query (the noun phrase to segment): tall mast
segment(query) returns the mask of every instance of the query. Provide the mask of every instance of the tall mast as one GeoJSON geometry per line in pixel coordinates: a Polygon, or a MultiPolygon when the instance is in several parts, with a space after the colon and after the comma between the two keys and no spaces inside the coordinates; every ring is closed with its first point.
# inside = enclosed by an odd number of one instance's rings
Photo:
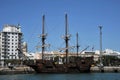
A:
{"type": "Polygon", "coordinates": [[[42,36],[41,34],[42,39],[41,37],[42,43],[42,63],[44,59],[44,57],[45,46],[45,42],[46,36],[44,28],[45,20],[45,15],[43,15],[42,20],[42,36]]]}
{"type": "Polygon", "coordinates": [[[65,53],[66,51],[66,65],[68,62],[68,52],[69,52],[68,48],[69,44],[68,43],[70,36],[68,33],[68,23],[67,14],[65,14],[65,38],[66,48],[65,53]]]}
{"type": "Polygon", "coordinates": [[[76,42],[77,54],[77,58],[78,56],[79,46],[80,48],[78,41],[78,33],[76,33],[76,42]]]}

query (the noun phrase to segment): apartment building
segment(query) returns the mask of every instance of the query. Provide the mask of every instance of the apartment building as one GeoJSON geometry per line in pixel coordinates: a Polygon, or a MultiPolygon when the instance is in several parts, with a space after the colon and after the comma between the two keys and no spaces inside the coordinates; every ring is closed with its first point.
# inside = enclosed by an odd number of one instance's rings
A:
{"type": "Polygon", "coordinates": [[[0,33],[0,60],[3,61],[9,59],[20,59],[21,57],[22,52],[21,54],[22,48],[22,34],[21,30],[20,25],[4,25],[2,31],[0,33]]]}

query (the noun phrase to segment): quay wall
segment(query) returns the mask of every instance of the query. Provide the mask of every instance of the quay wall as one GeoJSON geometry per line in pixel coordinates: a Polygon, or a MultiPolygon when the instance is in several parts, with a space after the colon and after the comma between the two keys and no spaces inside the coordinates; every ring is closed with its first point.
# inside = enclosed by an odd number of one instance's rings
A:
{"type": "MultiPolygon", "coordinates": [[[[21,67],[15,67],[12,69],[11,69],[7,67],[0,67],[0,75],[11,74],[31,74],[36,72],[31,68],[27,66],[22,67],[24,66],[21,67]]],[[[106,66],[105,66],[102,68],[104,72],[120,72],[120,67],[106,66]]],[[[91,67],[90,71],[91,73],[94,72],[101,72],[100,68],[96,66],[92,67],[91,67]]]]}
{"type": "Polygon", "coordinates": [[[11,69],[12,68],[4,67],[0,67],[0,72],[1,76],[3,74],[28,74],[35,73],[35,71],[31,68],[27,66],[23,66],[19,67],[15,67],[11,69]]]}
{"type": "MultiPolygon", "coordinates": [[[[120,67],[112,66],[106,66],[102,67],[103,72],[120,72],[120,67]]],[[[91,68],[91,72],[101,72],[101,71],[100,67],[96,66],[92,67],[91,68]]]]}

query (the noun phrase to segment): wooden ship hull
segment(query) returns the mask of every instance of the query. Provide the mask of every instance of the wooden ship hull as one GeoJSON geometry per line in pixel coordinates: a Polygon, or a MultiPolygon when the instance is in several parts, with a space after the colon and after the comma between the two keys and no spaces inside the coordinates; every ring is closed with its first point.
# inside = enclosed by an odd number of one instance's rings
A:
{"type": "Polygon", "coordinates": [[[45,61],[40,60],[36,60],[36,63],[35,64],[27,65],[34,69],[36,73],[83,73],[90,72],[90,69],[93,61],[93,57],[87,57],[85,58],[84,58],[80,60],[75,62],[71,62],[67,64],[63,63],[64,64],[57,64],[53,61],[49,60],[43,60],[45,61]]]}

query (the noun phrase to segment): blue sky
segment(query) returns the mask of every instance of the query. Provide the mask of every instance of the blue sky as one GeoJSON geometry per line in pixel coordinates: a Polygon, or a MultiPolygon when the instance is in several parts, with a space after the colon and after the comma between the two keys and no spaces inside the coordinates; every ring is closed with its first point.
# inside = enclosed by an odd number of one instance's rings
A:
{"type": "Polygon", "coordinates": [[[61,38],[62,35],[64,35],[65,19],[64,17],[66,12],[68,15],[69,29],[69,33],[72,35],[68,45],[72,46],[75,45],[76,35],[77,31],[79,34],[79,43],[81,47],[80,48],[81,50],[85,48],[85,47],[89,45],[90,46],[89,50],[91,50],[92,46],[94,46],[94,49],[97,50],[99,49],[99,30],[98,26],[103,26],[102,33],[103,31],[103,50],[107,48],[115,50],[120,51],[120,36],[119,38],[120,30],[120,0],[0,0],[0,30],[2,30],[3,25],[6,24],[12,24],[16,25],[19,23],[21,26],[22,31],[24,35],[23,37],[24,39],[28,44],[28,50],[33,52],[36,51],[35,47],[39,44],[41,44],[41,39],[38,38],[39,34],[41,34],[42,22],[42,15],[45,14],[45,26],[46,32],[48,35],[46,41],[46,43],[52,44],[49,50],[58,50],[58,48],[63,47],[64,47],[64,39],[61,38]]]}

